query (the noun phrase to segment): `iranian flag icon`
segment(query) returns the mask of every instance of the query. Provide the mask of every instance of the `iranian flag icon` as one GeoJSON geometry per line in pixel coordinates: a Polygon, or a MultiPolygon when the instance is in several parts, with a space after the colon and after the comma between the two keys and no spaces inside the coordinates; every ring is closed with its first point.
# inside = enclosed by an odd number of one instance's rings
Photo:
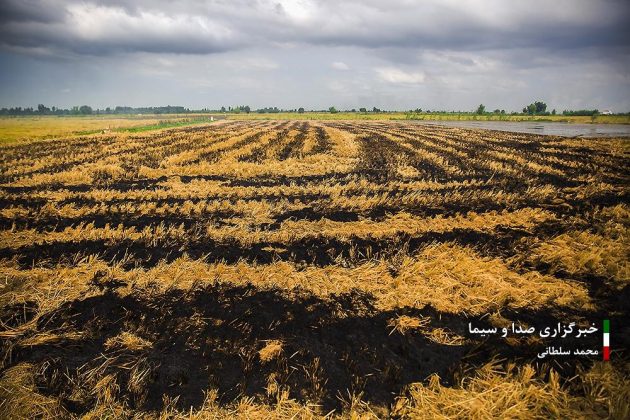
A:
{"type": "Polygon", "coordinates": [[[610,321],[608,320],[604,320],[603,323],[603,360],[605,361],[609,361],[610,355],[610,321]]]}

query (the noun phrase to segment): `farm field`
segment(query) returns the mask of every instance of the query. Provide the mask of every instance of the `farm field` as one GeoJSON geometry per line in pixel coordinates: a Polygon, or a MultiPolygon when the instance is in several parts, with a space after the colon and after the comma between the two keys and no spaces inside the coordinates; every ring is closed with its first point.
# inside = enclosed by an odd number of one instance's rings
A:
{"type": "Polygon", "coordinates": [[[599,115],[594,118],[586,116],[564,116],[560,115],[540,116],[514,115],[482,115],[447,113],[421,113],[387,112],[379,113],[341,112],[332,114],[328,112],[284,113],[262,113],[254,112],[249,114],[244,113],[184,114],[115,114],[76,116],[36,116],[0,117],[0,143],[13,143],[38,139],[47,139],[64,136],[78,136],[98,133],[103,131],[132,132],[153,130],[181,125],[190,125],[204,123],[212,116],[216,119],[249,120],[373,120],[452,121],[552,122],[586,124],[630,124],[630,115],[599,115]]]}
{"type": "MultiPolygon", "coordinates": [[[[318,120],[225,120],[155,131],[114,132],[0,145],[0,411],[14,418],[58,417],[259,418],[363,417],[368,418],[557,418],[630,417],[630,364],[625,350],[630,342],[630,170],[628,139],[579,139],[415,124],[398,121],[318,120]],[[539,359],[538,354],[549,344],[536,336],[484,336],[470,334],[470,324],[486,329],[520,325],[542,327],[571,322],[582,328],[611,319],[614,350],[610,362],[601,362],[601,356],[539,359]]],[[[601,333],[579,341],[601,350],[601,333]]]]}
{"type": "Polygon", "coordinates": [[[207,115],[156,114],[154,115],[105,115],[75,116],[38,116],[0,117],[0,143],[13,143],[38,139],[48,139],[63,136],[77,136],[102,132],[119,131],[143,131],[151,129],[166,128],[179,125],[189,125],[208,121],[207,115]]]}
{"type": "Polygon", "coordinates": [[[242,120],[276,120],[280,119],[299,120],[356,120],[429,121],[478,121],[529,122],[550,122],[575,124],[630,124],[630,115],[598,115],[594,117],[588,116],[542,115],[533,115],[489,114],[479,115],[472,113],[444,112],[436,112],[424,113],[391,111],[385,112],[349,112],[345,111],[334,113],[322,111],[313,111],[302,113],[289,112],[273,113],[260,113],[256,112],[246,113],[231,113],[225,114],[229,119],[242,120]]]}

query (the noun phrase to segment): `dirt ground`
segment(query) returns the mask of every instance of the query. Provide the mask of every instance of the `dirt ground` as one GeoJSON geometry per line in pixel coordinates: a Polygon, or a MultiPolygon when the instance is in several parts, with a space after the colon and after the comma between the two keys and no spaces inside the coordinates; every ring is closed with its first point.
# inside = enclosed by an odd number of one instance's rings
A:
{"type": "Polygon", "coordinates": [[[629,418],[630,265],[629,148],[625,139],[579,139],[379,121],[225,121],[139,134],[124,132],[44,140],[0,146],[0,417],[145,418],[332,418],[629,418]],[[611,320],[612,361],[604,363],[599,356],[538,357],[548,346],[602,348],[601,330],[589,337],[544,339],[537,335],[507,336],[470,334],[471,325],[485,330],[519,325],[538,329],[575,321],[576,328],[601,327],[603,319],[611,320]]]}

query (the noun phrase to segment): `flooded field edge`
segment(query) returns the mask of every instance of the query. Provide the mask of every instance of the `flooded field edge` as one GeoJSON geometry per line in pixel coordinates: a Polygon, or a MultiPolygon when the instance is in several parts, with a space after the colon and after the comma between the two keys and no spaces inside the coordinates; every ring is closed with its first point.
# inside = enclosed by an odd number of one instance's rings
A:
{"type": "Polygon", "coordinates": [[[546,135],[551,135],[571,137],[630,137],[630,125],[622,124],[581,124],[554,122],[537,122],[487,121],[439,121],[413,121],[413,123],[422,124],[464,128],[483,129],[533,134],[546,135]]]}

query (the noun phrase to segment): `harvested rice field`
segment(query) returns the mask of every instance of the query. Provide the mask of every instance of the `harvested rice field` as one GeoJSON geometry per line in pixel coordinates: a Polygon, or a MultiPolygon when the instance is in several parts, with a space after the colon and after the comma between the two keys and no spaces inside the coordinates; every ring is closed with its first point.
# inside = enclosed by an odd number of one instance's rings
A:
{"type": "Polygon", "coordinates": [[[13,418],[547,418],[630,418],[630,368],[627,349],[630,339],[630,160],[628,140],[569,138],[387,121],[227,120],[140,133],[120,132],[0,145],[0,417],[13,418]],[[541,332],[560,323],[579,329],[598,328],[593,334],[546,337],[541,332]],[[611,360],[602,360],[602,320],[610,320],[611,360]],[[599,354],[552,355],[549,346],[597,350],[599,354]]]}

